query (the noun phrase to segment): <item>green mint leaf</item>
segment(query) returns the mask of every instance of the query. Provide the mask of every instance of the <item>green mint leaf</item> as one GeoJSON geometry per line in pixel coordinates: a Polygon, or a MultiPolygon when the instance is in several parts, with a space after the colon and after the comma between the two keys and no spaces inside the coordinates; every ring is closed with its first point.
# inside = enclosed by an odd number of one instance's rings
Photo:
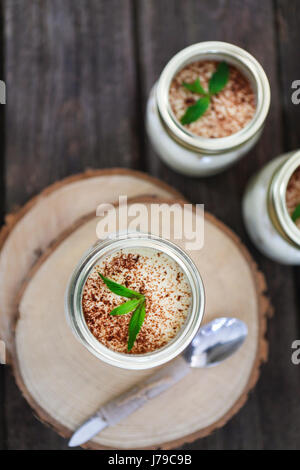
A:
{"type": "Polygon", "coordinates": [[[131,350],[133,346],[137,336],[141,328],[145,318],[145,300],[138,305],[131,318],[129,325],[129,333],[128,345],[127,347],[129,352],[131,350]]]}
{"type": "Polygon", "coordinates": [[[134,310],[142,300],[137,298],[134,298],[124,303],[113,309],[110,313],[110,315],[117,316],[126,314],[134,310]]]}
{"type": "Polygon", "coordinates": [[[183,82],[183,84],[182,85],[190,91],[194,93],[206,95],[207,94],[203,87],[202,86],[198,77],[193,83],[189,83],[183,82]]]}
{"type": "Polygon", "coordinates": [[[128,298],[139,298],[139,299],[143,297],[143,295],[133,290],[129,289],[124,286],[117,283],[105,277],[99,272],[98,273],[99,275],[110,291],[120,296],[122,296],[128,298]]]}
{"type": "Polygon", "coordinates": [[[199,119],[205,112],[209,106],[210,100],[208,96],[207,96],[200,98],[195,104],[187,108],[187,109],[184,115],[181,119],[181,122],[183,125],[191,123],[199,119]]]}
{"type": "Polygon", "coordinates": [[[291,216],[293,221],[296,222],[297,219],[300,218],[300,204],[298,204],[298,205],[295,209],[292,214],[292,216],[291,216]]]}
{"type": "Polygon", "coordinates": [[[222,63],[219,63],[215,72],[212,76],[209,82],[209,90],[210,94],[214,94],[218,93],[224,88],[228,81],[229,77],[229,69],[228,65],[224,62],[220,62],[222,63]]]}

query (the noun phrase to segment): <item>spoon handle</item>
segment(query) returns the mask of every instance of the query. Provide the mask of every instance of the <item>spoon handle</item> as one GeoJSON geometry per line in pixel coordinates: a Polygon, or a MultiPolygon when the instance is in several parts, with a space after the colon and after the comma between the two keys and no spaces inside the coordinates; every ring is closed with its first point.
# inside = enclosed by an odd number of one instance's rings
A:
{"type": "Polygon", "coordinates": [[[141,407],[149,400],[159,395],[171,387],[189,373],[190,369],[189,365],[182,357],[178,357],[168,365],[160,369],[144,381],[103,406],[91,417],[76,430],[69,442],[70,447],[81,445],[89,440],[99,432],[109,426],[115,425],[141,407]]]}
{"type": "Polygon", "coordinates": [[[181,356],[168,365],[163,367],[144,381],[105,405],[97,412],[107,421],[108,425],[114,425],[144,405],[149,400],[161,394],[183,378],[191,369],[185,360],[181,356]]]}

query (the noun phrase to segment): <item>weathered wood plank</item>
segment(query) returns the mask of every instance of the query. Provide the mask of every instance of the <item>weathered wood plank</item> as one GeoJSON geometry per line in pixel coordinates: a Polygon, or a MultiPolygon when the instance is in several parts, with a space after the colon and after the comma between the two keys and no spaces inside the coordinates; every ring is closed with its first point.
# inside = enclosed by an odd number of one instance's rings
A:
{"type": "Polygon", "coordinates": [[[298,0],[292,0],[288,2],[281,0],[276,0],[276,14],[275,19],[278,32],[277,42],[278,52],[278,72],[281,84],[281,94],[282,116],[285,135],[285,146],[287,151],[299,148],[300,144],[299,126],[298,125],[300,110],[300,105],[294,105],[291,98],[293,93],[292,84],[293,80],[300,80],[300,64],[298,58],[300,33],[299,28],[300,6],[298,0]]]}
{"type": "MultiPolygon", "coordinates": [[[[113,0],[109,2],[94,0],[61,1],[11,0],[5,3],[5,31],[6,79],[8,92],[6,126],[6,208],[9,212],[14,206],[22,204],[49,184],[67,175],[81,171],[88,167],[138,166],[138,138],[134,132],[136,125],[136,84],[132,32],[132,13],[130,0],[113,0]]],[[[10,449],[57,449],[66,447],[66,442],[34,418],[30,409],[16,387],[11,374],[6,374],[6,396],[7,444],[10,449]]]]}
{"type": "MultiPolygon", "coordinates": [[[[4,168],[4,149],[5,145],[4,138],[5,140],[4,125],[4,119],[5,105],[0,104],[0,223],[2,224],[4,219],[5,205],[5,191],[4,168]]],[[[4,411],[5,403],[4,397],[5,383],[5,365],[0,365],[0,450],[4,450],[6,445],[5,426],[5,409],[4,411]]],[[[0,2],[0,80],[4,80],[4,55],[3,32],[3,3],[0,2]]]]}
{"type": "Polygon", "coordinates": [[[7,210],[22,203],[50,183],[72,173],[81,171],[87,167],[137,166],[137,143],[134,131],[136,125],[135,70],[133,51],[130,1],[111,0],[109,4],[95,0],[59,1],[12,0],[5,3],[6,27],[6,75],[8,95],[6,131],[7,135],[6,150],[7,210]]]}
{"type": "Polygon", "coordinates": [[[5,370],[6,366],[0,364],[0,450],[4,450],[6,446],[5,425],[5,413],[4,409],[5,403],[5,370]]]}
{"type": "Polygon", "coordinates": [[[235,43],[251,52],[263,65],[270,80],[272,92],[272,106],[264,134],[261,140],[254,150],[234,167],[218,176],[207,179],[190,179],[176,174],[163,165],[146,142],[147,168],[151,173],[162,177],[173,184],[194,202],[205,203],[206,209],[214,213],[236,231],[248,244],[251,251],[266,274],[271,296],[276,309],[274,320],[269,324],[270,355],[268,364],[264,366],[261,378],[251,398],[241,412],[223,429],[219,430],[212,436],[193,444],[186,445],[185,448],[239,448],[243,449],[256,448],[288,448],[299,445],[294,433],[300,431],[300,412],[294,391],[300,387],[300,379],[290,361],[291,341],[295,334],[297,322],[297,310],[292,269],[279,266],[260,255],[249,242],[244,230],[241,215],[241,199],[247,180],[256,170],[283,150],[283,143],[280,111],[281,107],[280,98],[284,90],[280,90],[277,72],[277,56],[273,1],[244,1],[242,6],[238,0],[201,2],[190,0],[183,2],[176,0],[141,0],[137,3],[138,30],[140,45],[140,75],[143,79],[142,97],[144,106],[149,91],[164,65],[175,52],[188,45],[202,40],[222,40],[235,43]]]}

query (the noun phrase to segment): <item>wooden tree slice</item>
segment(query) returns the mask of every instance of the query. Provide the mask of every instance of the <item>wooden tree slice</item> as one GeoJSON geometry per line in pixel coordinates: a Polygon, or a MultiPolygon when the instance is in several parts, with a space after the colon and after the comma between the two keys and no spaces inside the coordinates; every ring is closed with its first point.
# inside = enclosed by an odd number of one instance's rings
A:
{"type": "MultiPolygon", "coordinates": [[[[243,347],[232,357],[218,367],[204,370],[193,370],[190,375],[171,389],[154,399],[116,426],[105,429],[88,444],[88,448],[171,448],[203,436],[226,423],[246,401],[249,392],[258,379],[260,365],[267,357],[267,344],[265,340],[266,317],[270,310],[270,304],[264,294],[266,287],[263,275],[259,272],[248,252],[231,230],[208,214],[205,220],[205,244],[201,250],[189,253],[199,268],[205,285],[206,297],[205,323],[219,316],[235,316],[247,322],[249,334],[243,347]]],[[[40,419],[54,427],[61,435],[68,437],[74,429],[102,405],[152,373],[151,371],[128,371],[115,368],[103,363],[87,351],[73,335],[65,318],[64,307],[64,293],[69,276],[84,251],[95,242],[95,231],[98,218],[93,217],[84,222],[71,233],[66,233],[38,262],[31,272],[21,292],[19,306],[19,317],[16,328],[15,351],[13,363],[16,379],[23,393],[40,419]]],[[[179,244],[184,247],[184,240],[179,244]]]]}
{"type": "Polygon", "coordinates": [[[105,170],[90,170],[84,173],[69,177],[48,187],[39,195],[31,200],[21,209],[17,213],[7,216],[5,225],[0,233],[0,339],[5,341],[8,354],[10,352],[13,338],[12,329],[12,318],[16,310],[15,297],[30,268],[45,249],[65,230],[77,220],[88,213],[95,212],[98,204],[105,202],[115,202],[120,194],[130,197],[145,195],[157,195],[161,197],[181,197],[179,193],[159,180],[137,171],[116,168],[105,170]],[[13,269],[13,260],[18,260],[18,269],[13,269]]]}

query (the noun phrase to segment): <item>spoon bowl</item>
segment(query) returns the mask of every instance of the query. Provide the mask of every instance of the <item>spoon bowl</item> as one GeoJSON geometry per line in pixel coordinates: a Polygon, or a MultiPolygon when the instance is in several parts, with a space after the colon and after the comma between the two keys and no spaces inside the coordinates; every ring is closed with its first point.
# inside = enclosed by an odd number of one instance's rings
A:
{"type": "Polygon", "coordinates": [[[216,365],[223,361],[233,354],[244,342],[248,333],[247,325],[242,321],[236,318],[221,317],[216,319],[200,328],[200,329],[190,344],[184,352],[183,355],[185,359],[191,367],[197,368],[204,367],[211,367],[216,365]]]}

